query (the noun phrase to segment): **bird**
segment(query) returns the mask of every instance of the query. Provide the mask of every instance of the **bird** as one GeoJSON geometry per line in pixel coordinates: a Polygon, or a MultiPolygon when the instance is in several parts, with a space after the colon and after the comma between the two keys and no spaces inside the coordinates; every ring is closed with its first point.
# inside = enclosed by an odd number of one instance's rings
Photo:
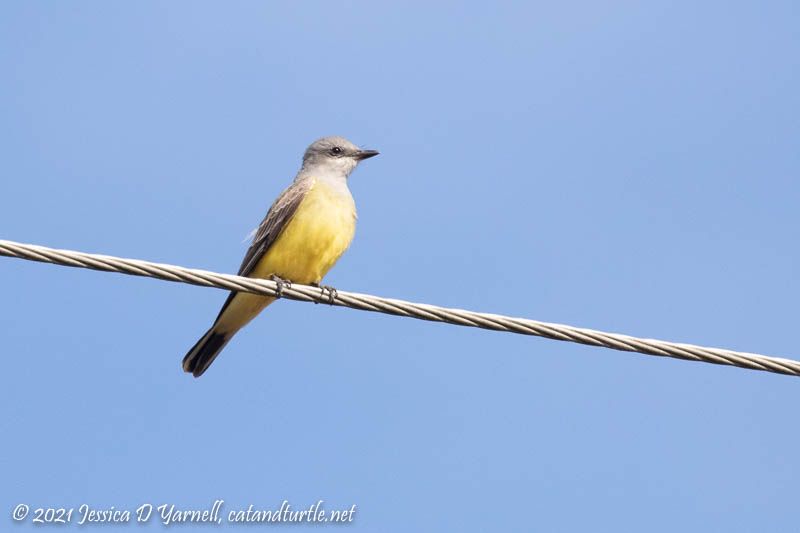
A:
{"type": "Polygon", "coordinates": [[[348,177],[361,161],[378,155],[379,151],[362,149],[343,137],[331,136],[317,139],[305,150],[301,167],[292,184],[279,195],[256,230],[238,271],[239,276],[274,280],[277,284],[276,298],[235,291],[231,291],[212,326],[187,353],[182,362],[183,370],[198,377],[204,373],[235,334],[264,309],[280,297],[284,287],[290,286],[292,282],[320,287],[323,297],[327,289],[331,303],[335,294],[335,288],[320,285],[322,279],[347,249],[355,233],[356,221],[355,204],[347,185],[348,177]]]}

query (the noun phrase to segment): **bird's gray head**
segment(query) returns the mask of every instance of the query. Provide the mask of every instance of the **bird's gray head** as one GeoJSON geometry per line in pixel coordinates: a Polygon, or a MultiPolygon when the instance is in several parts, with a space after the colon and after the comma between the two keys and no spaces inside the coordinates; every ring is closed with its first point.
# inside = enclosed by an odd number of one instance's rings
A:
{"type": "Polygon", "coordinates": [[[304,153],[301,174],[308,174],[317,173],[327,175],[339,175],[346,178],[360,161],[380,154],[376,151],[360,149],[347,139],[337,136],[332,136],[319,139],[312,143],[304,153]]]}

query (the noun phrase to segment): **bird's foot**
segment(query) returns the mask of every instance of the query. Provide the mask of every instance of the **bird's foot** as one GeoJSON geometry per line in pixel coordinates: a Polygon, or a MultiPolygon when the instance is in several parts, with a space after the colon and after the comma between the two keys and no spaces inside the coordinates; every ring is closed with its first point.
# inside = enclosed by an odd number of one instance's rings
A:
{"type": "Polygon", "coordinates": [[[321,289],[320,301],[315,301],[315,303],[319,303],[324,298],[326,293],[328,294],[327,303],[333,305],[338,294],[338,291],[334,287],[325,285],[321,285],[317,282],[318,283],[311,283],[311,286],[316,287],[321,289]]]}
{"type": "Polygon", "coordinates": [[[274,274],[272,274],[269,279],[273,281],[277,284],[276,291],[276,295],[275,297],[279,299],[282,298],[284,289],[291,288],[292,283],[288,280],[280,277],[274,274]]]}

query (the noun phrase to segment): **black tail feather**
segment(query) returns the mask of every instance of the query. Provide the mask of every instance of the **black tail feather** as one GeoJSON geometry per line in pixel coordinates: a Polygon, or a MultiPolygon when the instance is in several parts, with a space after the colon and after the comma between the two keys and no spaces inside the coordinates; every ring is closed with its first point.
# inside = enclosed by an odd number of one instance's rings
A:
{"type": "Polygon", "coordinates": [[[189,351],[183,360],[183,370],[192,373],[194,377],[198,377],[204,373],[227,343],[232,337],[232,335],[215,332],[213,326],[189,351]]]}

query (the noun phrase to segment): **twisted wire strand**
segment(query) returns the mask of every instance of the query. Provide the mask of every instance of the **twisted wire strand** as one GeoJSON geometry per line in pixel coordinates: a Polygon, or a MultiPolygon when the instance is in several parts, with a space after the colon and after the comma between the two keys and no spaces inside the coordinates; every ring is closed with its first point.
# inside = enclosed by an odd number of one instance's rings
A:
{"type": "MultiPolygon", "coordinates": [[[[333,305],[418,319],[542,337],[631,352],[759,370],[800,377],[800,362],[793,360],[750,353],[642,338],[520,318],[436,306],[337,290],[330,301],[333,305]]],[[[56,249],[4,240],[0,240],[0,255],[47,263],[141,276],[208,287],[241,291],[268,296],[276,296],[277,285],[274,281],[249,278],[133,259],[56,249]]],[[[295,284],[282,290],[282,297],[305,302],[329,302],[329,294],[323,294],[320,288],[295,284]]]]}

